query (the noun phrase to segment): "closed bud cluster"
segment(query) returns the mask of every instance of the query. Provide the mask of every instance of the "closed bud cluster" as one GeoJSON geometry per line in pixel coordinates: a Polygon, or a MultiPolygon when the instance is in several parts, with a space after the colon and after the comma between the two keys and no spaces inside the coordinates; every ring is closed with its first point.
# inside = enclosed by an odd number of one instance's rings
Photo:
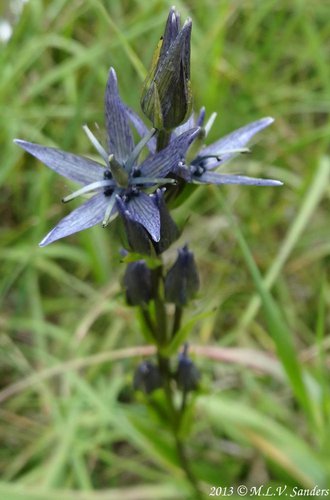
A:
{"type": "Polygon", "coordinates": [[[133,386],[135,390],[140,390],[146,394],[150,394],[154,391],[162,386],[162,378],[158,368],[155,364],[150,361],[143,361],[137,368],[135,372],[133,382],[133,386]]]}
{"type": "Polygon", "coordinates": [[[191,113],[192,103],[192,98],[190,84],[190,43],[192,22],[188,19],[180,29],[180,17],[173,7],[169,14],[165,28],[164,34],[159,43],[154,55],[151,69],[144,83],[141,100],[141,106],[144,113],[151,121],[154,127],[158,129],[165,129],[169,130],[177,126],[186,120],[191,113]]]}
{"type": "Polygon", "coordinates": [[[174,264],[169,270],[165,278],[165,297],[167,302],[172,303],[178,306],[185,306],[196,294],[199,288],[199,277],[193,253],[188,250],[188,246],[186,245],[179,250],[177,259],[174,264]]]}

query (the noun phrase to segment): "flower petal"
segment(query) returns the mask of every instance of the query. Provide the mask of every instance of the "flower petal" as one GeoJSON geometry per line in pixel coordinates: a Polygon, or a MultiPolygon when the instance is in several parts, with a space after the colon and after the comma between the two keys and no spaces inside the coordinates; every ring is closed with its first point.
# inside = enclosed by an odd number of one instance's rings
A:
{"type": "Polygon", "coordinates": [[[105,116],[110,153],[113,154],[118,162],[123,164],[127,159],[134,147],[134,143],[132,133],[129,124],[125,106],[121,100],[118,92],[117,79],[114,68],[110,68],[106,89],[105,98],[105,116]]]}
{"type": "MultiPolygon", "coordinates": [[[[126,106],[125,108],[126,110],[127,116],[129,120],[141,138],[145,137],[149,132],[149,128],[145,125],[142,119],[130,108],[126,106]]],[[[154,153],[156,150],[156,137],[152,137],[148,142],[146,145],[150,151],[150,152],[154,153]]]]}
{"type": "Polygon", "coordinates": [[[160,239],[160,217],[159,210],[152,198],[148,195],[142,192],[141,192],[136,196],[134,196],[127,202],[124,201],[126,206],[127,214],[131,219],[141,224],[148,232],[151,236],[154,241],[158,242],[160,239]]]}
{"type": "Polygon", "coordinates": [[[201,153],[194,162],[195,164],[202,160],[203,166],[208,169],[212,169],[236,156],[236,153],[224,153],[227,150],[239,149],[245,147],[254,135],[273,123],[274,119],[270,117],[267,117],[250,123],[245,126],[238,129],[227,135],[201,150],[201,153]],[[216,155],[220,157],[220,162],[215,158],[202,159],[203,157],[208,155],[216,155]]]}
{"type": "Polygon", "coordinates": [[[42,146],[38,144],[28,142],[23,140],[15,139],[14,142],[23,149],[41,161],[50,168],[59,174],[73,181],[86,185],[103,179],[104,167],[100,164],[90,159],[80,156],[65,152],[61,150],[54,148],[42,146]]]}
{"type": "Polygon", "coordinates": [[[161,189],[158,189],[152,196],[159,210],[160,218],[160,240],[155,246],[158,255],[159,254],[163,253],[172,243],[178,239],[180,232],[174,221],[171,216],[167,208],[164,198],[165,188],[161,189]]]}
{"type": "MultiPolygon", "coordinates": [[[[58,225],[53,228],[40,243],[39,246],[43,247],[59,239],[83,230],[91,227],[99,223],[103,220],[104,214],[111,198],[113,197],[107,197],[102,193],[98,193],[98,194],[89,199],[61,220],[58,225]]],[[[113,211],[117,211],[116,207],[113,211]]]]}
{"type": "Polygon", "coordinates": [[[268,186],[280,186],[284,184],[281,181],[269,179],[263,179],[237,175],[227,175],[214,172],[206,171],[200,176],[193,176],[193,180],[198,183],[215,184],[219,185],[224,184],[236,184],[245,185],[268,186]]]}
{"type": "Polygon", "coordinates": [[[160,151],[150,156],[142,163],[140,168],[142,177],[165,177],[170,171],[175,171],[178,166],[179,162],[184,162],[186,153],[190,145],[197,135],[200,129],[198,128],[194,128],[173,139],[167,147],[160,151]]]}

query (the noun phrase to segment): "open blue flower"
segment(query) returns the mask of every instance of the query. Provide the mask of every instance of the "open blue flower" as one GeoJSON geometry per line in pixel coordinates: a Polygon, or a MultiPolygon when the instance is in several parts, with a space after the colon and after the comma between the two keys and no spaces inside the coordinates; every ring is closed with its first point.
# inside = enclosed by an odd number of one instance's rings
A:
{"type": "Polygon", "coordinates": [[[171,141],[175,141],[177,137],[194,126],[200,127],[200,131],[192,148],[193,152],[187,154],[187,162],[178,164],[176,168],[172,171],[188,182],[208,184],[233,184],[267,186],[278,186],[283,185],[281,181],[270,179],[256,178],[233,174],[226,174],[214,171],[241,153],[249,152],[247,146],[255,134],[259,132],[273,123],[274,119],[270,117],[263,118],[259,120],[252,122],[232,132],[209,145],[204,146],[204,140],[210,129],[217,114],[212,115],[204,127],[205,110],[202,108],[198,117],[196,119],[193,114],[186,123],[176,129],[171,141]]]}
{"type": "Polygon", "coordinates": [[[144,227],[156,243],[160,240],[161,234],[159,209],[155,200],[148,192],[152,188],[156,189],[159,185],[174,182],[166,177],[169,172],[175,169],[178,163],[183,161],[187,150],[198,133],[198,127],[185,131],[173,140],[169,146],[160,152],[150,154],[141,164],[137,162],[142,150],[155,133],[154,129],[146,133],[140,142],[135,146],[129,123],[129,116],[126,107],[119,97],[115,70],[111,67],[105,94],[105,117],[108,140],[107,150],[99,143],[87,126],[83,128],[104,162],[100,163],[85,157],[21,140],[14,140],[17,144],[57,173],[82,185],[81,189],[64,198],[65,203],[81,195],[92,192],[93,196],[61,220],[59,224],[52,229],[41,242],[39,246],[45,246],[59,239],[90,227],[101,222],[105,227],[118,213],[118,201],[122,202],[129,217],[144,227]]]}

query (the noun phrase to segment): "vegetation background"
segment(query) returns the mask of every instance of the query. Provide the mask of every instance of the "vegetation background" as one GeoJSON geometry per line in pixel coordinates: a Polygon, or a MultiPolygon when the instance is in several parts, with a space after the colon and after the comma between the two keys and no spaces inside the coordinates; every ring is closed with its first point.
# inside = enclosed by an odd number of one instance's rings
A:
{"type": "MultiPolygon", "coordinates": [[[[197,346],[194,359],[203,376],[192,421],[187,423],[188,447],[195,473],[208,495],[212,486],[262,485],[307,488],[329,488],[330,455],[329,324],[329,256],[330,252],[329,213],[330,7],[328,0],[275,0],[180,0],[175,3],[183,18],[193,18],[192,53],[192,84],[196,110],[205,105],[208,114],[219,112],[209,141],[253,120],[268,115],[276,117],[275,124],[263,133],[251,156],[237,159],[225,168],[229,171],[282,179],[285,184],[282,188],[228,186],[199,188],[173,215],[185,227],[182,242],[188,241],[199,262],[203,288],[190,310],[191,342],[197,346]],[[205,312],[204,320],[194,318],[205,312]]],[[[171,438],[131,390],[132,373],[140,359],[137,347],[143,344],[133,309],[127,309],[119,284],[122,273],[116,224],[107,231],[97,227],[39,250],[38,242],[71,207],[62,206],[59,199],[70,191],[69,184],[11,143],[14,136],[82,154],[91,154],[90,145],[81,128],[84,123],[103,125],[103,94],[109,66],[115,66],[123,99],[138,111],[141,84],[172,2],[163,0],[30,0],[20,7],[20,1],[1,2],[0,17],[14,27],[10,40],[0,42],[1,168],[0,311],[0,498],[4,500],[182,499],[192,496],[178,463],[171,438]]]]}

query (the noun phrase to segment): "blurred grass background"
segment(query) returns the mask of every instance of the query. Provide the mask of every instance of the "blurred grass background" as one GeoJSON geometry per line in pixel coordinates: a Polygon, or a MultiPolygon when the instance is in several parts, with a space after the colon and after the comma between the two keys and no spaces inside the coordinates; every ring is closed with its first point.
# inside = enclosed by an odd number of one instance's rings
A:
{"type": "MultiPolygon", "coordinates": [[[[261,116],[275,116],[276,124],[262,133],[252,155],[232,162],[227,171],[278,178],[286,182],[283,188],[225,186],[220,188],[202,187],[173,215],[180,224],[186,223],[182,242],[189,241],[201,269],[202,291],[191,309],[191,316],[210,311],[204,319],[195,322],[190,342],[196,345],[194,360],[203,374],[201,391],[196,400],[196,416],[187,428],[188,446],[194,469],[207,494],[212,486],[258,485],[311,487],[330,487],[329,297],[329,200],[330,18],[329,1],[269,0],[176,1],[183,18],[193,17],[192,84],[196,109],[205,104],[208,115],[217,110],[218,117],[210,135],[210,141],[261,116]]],[[[0,156],[1,230],[0,249],[0,375],[0,499],[105,499],[192,498],[175,453],[171,437],[139,400],[132,404],[131,377],[140,358],[135,347],[143,343],[134,311],[127,308],[118,283],[122,274],[116,224],[106,231],[96,227],[39,250],[38,243],[68,209],[59,200],[71,190],[67,182],[13,145],[14,136],[82,154],[93,153],[80,126],[97,122],[103,130],[103,94],[109,66],[115,66],[123,99],[138,111],[142,81],[172,2],[132,0],[31,0],[19,8],[21,2],[10,0],[1,4],[0,17],[14,28],[10,40],[0,42],[0,156]]]]}

